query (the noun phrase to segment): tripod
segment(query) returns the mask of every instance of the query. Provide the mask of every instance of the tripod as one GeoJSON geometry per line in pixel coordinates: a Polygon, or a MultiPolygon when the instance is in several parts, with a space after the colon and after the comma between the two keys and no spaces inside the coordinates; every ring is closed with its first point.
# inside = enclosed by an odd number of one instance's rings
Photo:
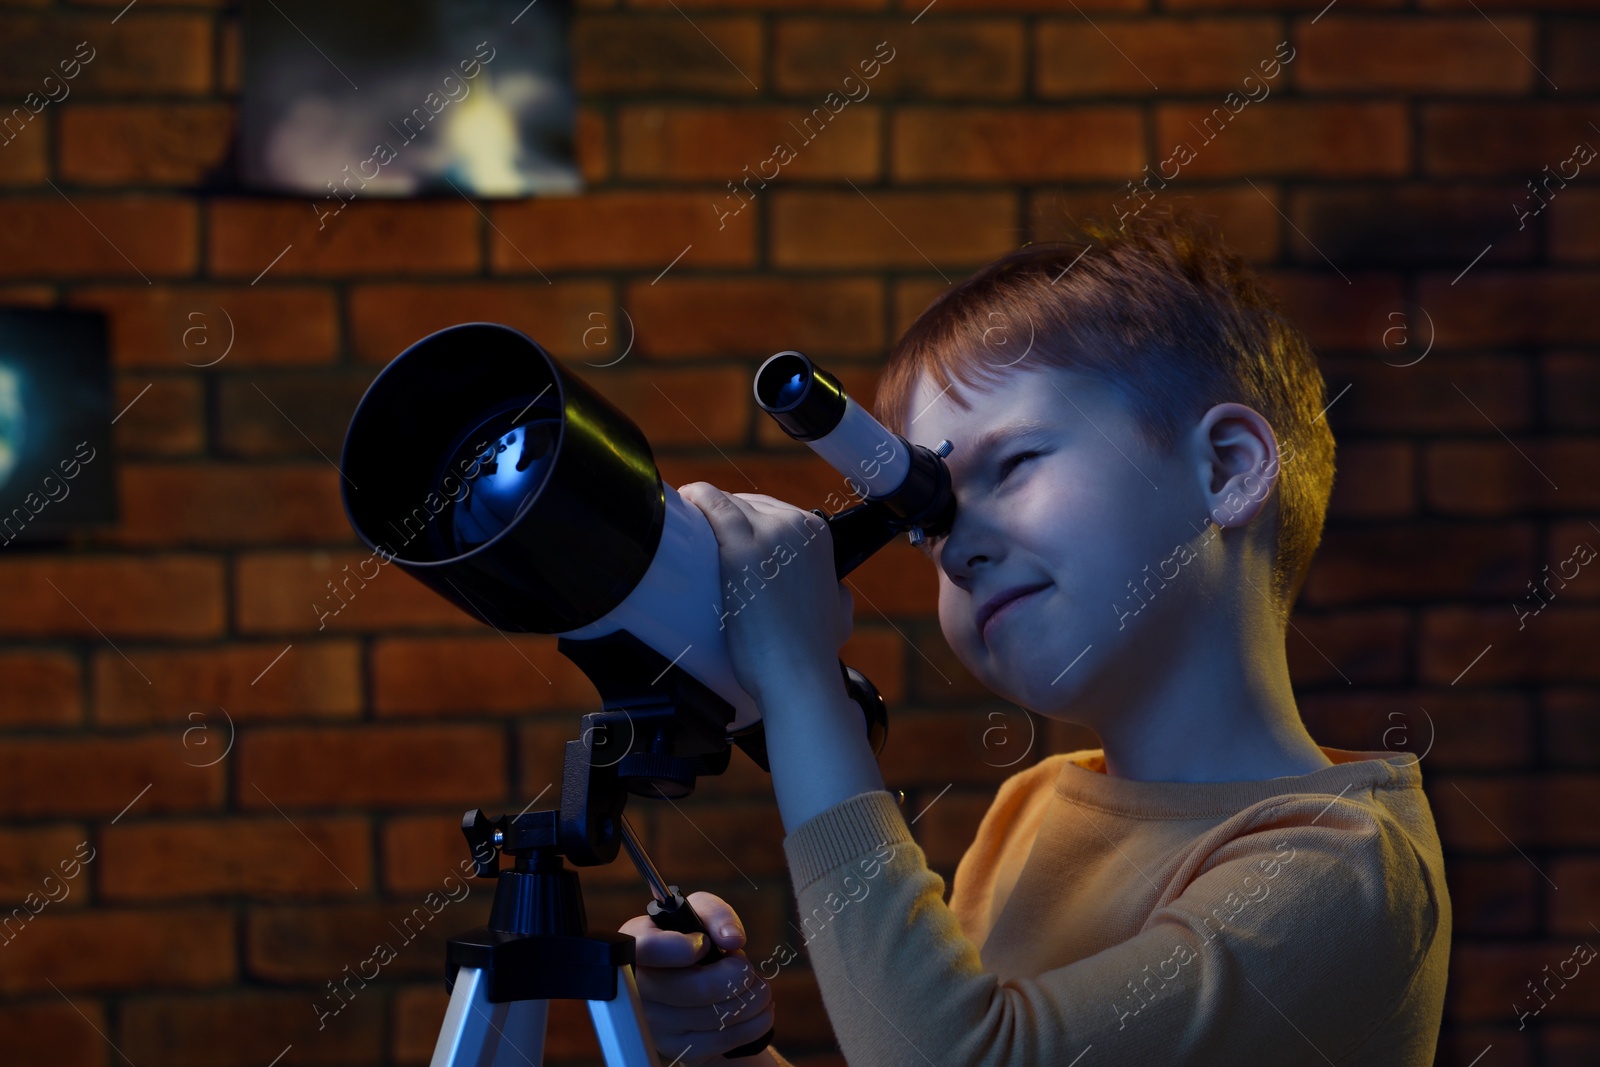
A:
{"type": "MultiPolygon", "coordinates": [[[[559,807],[490,819],[480,810],[466,813],[462,824],[478,877],[498,878],[488,924],[448,940],[446,985],[452,994],[430,1067],[506,1067],[542,1064],[548,999],[585,999],[607,1064],[659,1067],[634,977],[635,938],[622,932],[589,931],[577,872],[564,867],[564,857],[580,867],[610,862],[623,845],[653,891],[647,913],[659,928],[707,935],[708,949],[695,965],[707,965],[724,956],[676,886],[666,886],[622,812],[628,793],[673,798],[688,795],[697,776],[725,771],[732,741],[768,770],[761,724],[730,738],[723,730],[734,714],[727,702],[625,630],[587,641],[558,640],[558,649],[582,668],[601,692],[604,711],[584,715],[582,737],[566,745],[559,807]],[[511,868],[499,869],[500,854],[514,858],[511,868]]],[[[887,727],[882,699],[864,676],[841,663],[849,694],[863,709],[875,750],[881,748],[887,727]]],[[[723,1054],[726,1059],[754,1055],[771,1043],[772,1029],[760,1038],[723,1054]]]]}

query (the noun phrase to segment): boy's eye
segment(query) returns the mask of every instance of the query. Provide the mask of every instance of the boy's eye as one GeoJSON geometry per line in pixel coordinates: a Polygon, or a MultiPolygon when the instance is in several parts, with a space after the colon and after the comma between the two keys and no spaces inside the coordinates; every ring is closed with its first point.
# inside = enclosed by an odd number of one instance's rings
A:
{"type": "Polygon", "coordinates": [[[1006,459],[1001,465],[1000,476],[1002,481],[1010,472],[1017,465],[1025,459],[1037,457],[1040,453],[1033,451],[1026,451],[1014,455],[1006,459]]]}

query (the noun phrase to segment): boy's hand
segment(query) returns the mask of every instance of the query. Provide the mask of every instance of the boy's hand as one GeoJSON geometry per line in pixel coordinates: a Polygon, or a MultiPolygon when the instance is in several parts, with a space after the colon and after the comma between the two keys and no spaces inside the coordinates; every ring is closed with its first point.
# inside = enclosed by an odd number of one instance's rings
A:
{"type": "Polygon", "coordinates": [[[762,494],[727,494],[702,481],[679,487],[677,492],[706,515],[719,544],[721,603],[735,680],[761,705],[764,701],[763,686],[783,688],[791,679],[838,673],[837,651],[851,636],[854,597],[836,577],[830,531],[817,515],[762,494]]]}
{"type": "Polygon", "coordinates": [[[703,967],[692,966],[708,948],[705,934],[688,935],[658,928],[648,916],[640,915],[628,920],[619,931],[636,937],[636,978],[647,1023],[658,1052],[668,1061],[682,1055],[681,1063],[694,1065],[717,1062],[727,1067],[746,1061],[721,1059],[723,1053],[760,1038],[773,1026],[775,1014],[770,985],[750,965],[744,951],[735,948],[744,943],[744,930],[734,910],[714,894],[696,891],[686,898],[727,956],[703,967]],[[734,928],[724,936],[723,927],[734,928]]]}

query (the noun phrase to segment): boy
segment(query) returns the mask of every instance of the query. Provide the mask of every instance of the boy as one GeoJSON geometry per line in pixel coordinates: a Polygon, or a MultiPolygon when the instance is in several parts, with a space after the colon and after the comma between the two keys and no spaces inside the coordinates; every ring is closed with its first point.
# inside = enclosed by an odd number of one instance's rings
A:
{"type": "MultiPolygon", "coordinates": [[[[1052,1064],[1431,1064],[1443,1005],[1451,916],[1438,839],[1414,756],[1318,747],[1299,720],[1285,660],[1285,624],[1319,538],[1333,475],[1333,439],[1323,415],[1324,385],[1309,346],[1246,267],[1189,216],[1164,212],[1122,231],[1091,221],[1091,247],[1027,247],[995,261],[933,302],[893,349],[876,398],[879,420],[917,445],[955,444],[948,461],[958,505],[953,529],[922,547],[936,568],[942,633],[965,666],[995,693],[1036,713],[1092,727],[1103,748],[1051,755],[1004,782],[955,872],[950,904],[883,781],[837,670],[839,591],[828,550],[802,552],[728,623],[736,676],[764,711],[772,775],[807,950],[842,1052],[850,1066],[1052,1064]]],[[[704,938],[656,930],[643,916],[622,927],[638,937],[639,984],[658,1049],[687,1063],[709,1063],[773,1025],[770,991],[743,956],[692,969],[704,938]]],[[[805,512],[765,495],[729,495],[698,482],[679,490],[706,514],[719,540],[724,577],[765,556],[805,512]]],[[[737,917],[718,897],[690,897],[723,947],[741,943],[737,917]]],[[[743,1063],[786,1064],[771,1048],[743,1063]]]]}

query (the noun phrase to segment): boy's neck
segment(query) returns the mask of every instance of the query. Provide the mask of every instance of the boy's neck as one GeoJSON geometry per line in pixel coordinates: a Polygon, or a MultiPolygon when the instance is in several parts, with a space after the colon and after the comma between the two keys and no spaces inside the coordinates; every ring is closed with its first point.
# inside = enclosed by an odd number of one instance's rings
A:
{"type": "Polygon", "coordinates": [[[1333,764],[1302,724],[1292,690],[1282,639],[1266,634],[1257,649],[1239,641],[1240,630],[1218,625],[1191,641],[1186,653],[1180,645],[1169,645],[1162,671],[1127,671],[1121,676],[1138,680],[1113,698],[1094,701],[1095,722],[1089,724],[1101,735],[1107,775],[1142,781],[1223,781],[1256,780],[1303,775],[1333,764]]]}

